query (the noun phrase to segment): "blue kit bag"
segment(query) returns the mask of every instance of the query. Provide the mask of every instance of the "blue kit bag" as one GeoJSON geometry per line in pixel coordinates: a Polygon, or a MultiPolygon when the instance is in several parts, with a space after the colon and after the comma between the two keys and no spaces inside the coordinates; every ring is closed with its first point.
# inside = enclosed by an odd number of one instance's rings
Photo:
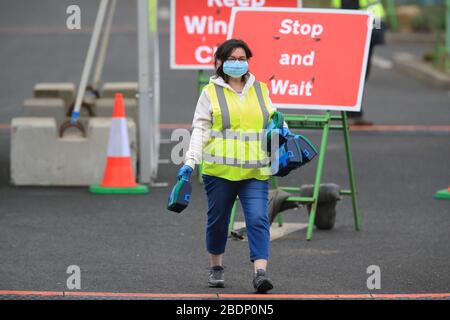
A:
{"type": "Polygon", "coordinates": [[[275,176],[285,176],[293,170],[298,168],[304,165],[309,162],[318,154],[316,149],[312,143],[305,137],[301,135],[292,135],[286,137],[286,141],[281,145],[275,156],[279,160],[271,163],[271,169],[275,176]]]}
{"type": "Polygon", "coordinates": [[[167,205],[167,209],[171,211],[179,213],[185,209],[188,206],[192,190],[192,188],[188,178],[183,176],[177,182],[172,189],[168,199],[167,205]]]}

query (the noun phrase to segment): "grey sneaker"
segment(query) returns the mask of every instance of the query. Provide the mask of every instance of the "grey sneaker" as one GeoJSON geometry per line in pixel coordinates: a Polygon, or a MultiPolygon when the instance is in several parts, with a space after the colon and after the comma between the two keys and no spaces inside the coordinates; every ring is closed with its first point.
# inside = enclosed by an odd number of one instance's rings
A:
{"type": "Polygon", "coordinates": [[[271,281],[267,278],[265,270],[261,269],[258,269],[256,274],[254,274],[253,283],[254,288],[257,294],[258,293],[263,294],[272,289],[273,285],[271,281]]]}
{"type": "Polygon", "coordinates": [[[220,288],[224,288],[224,268],[221,266],[215,266],[210,269],[209,274],[208,285],[209,287],[220,288]]]}

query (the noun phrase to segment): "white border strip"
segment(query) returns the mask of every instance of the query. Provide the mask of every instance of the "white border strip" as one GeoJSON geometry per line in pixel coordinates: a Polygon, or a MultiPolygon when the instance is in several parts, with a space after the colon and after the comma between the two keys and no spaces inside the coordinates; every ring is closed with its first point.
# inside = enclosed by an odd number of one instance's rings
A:
{"type": "MultiPolygon", "coordinates": [[[[368,11],[356,10],[334,9],[311,9],[297,8],[275,7],[251,8],[233,7],[229,24],[227,39],[231,39],[233,32],[236,14],[243,11],[252,12],[289,12],[300,13],[304,12],[313,13],[329,13],[342,14],[365,15],[369,17],[369,25],[372,26],[374,17],[373,14],[368,11]]],[[[320,110],[347,111],[353,111],[358,112],[361,108],[361,104],[364,91],[364,86],[368,57],[368,53],[370,45],[372,28],[367,28],[366,44],[365,49],[365,53],[363,61],[363,66],[360,80],[359,89],[356,105],[350,106],[319,105],[305,105],[274,103],[275,106],[282,109],[297,109],[320,110]]]]}

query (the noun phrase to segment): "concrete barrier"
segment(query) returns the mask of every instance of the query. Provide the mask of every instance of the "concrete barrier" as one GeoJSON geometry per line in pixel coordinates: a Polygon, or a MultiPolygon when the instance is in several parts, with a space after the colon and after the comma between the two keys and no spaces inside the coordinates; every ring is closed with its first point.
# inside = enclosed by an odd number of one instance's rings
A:
{"type": "MultiPolygon", "coordinates": [[[[94,107],[94,111],[96,116],[101,117],[111,117],[112,115],[114,103],[114,98],[100,98],[95,100],[94,107]]],[[[138,113],[137,106],[137,100],[134,98],[125,98],[124,100],[125,110],[127,118],[130,118],[134,120],[135,124],[137,124],[137,117],[138,113]]]]}
{"type": "MultiPolygon", "coordinates": [[[[50,117],[55,118],[57,125],[59,125],[69,118],[67,114],[64,100],[60,98],[29,98],[24,100],[24,117],[50,117]]],[[[113,112],[114,98],[102,98],[93,100],[92,109],[96,117],[111,117],[113,112]]],[[[137,100],[129,98],[124,100],[127,117],[133,119],[136,124],[137,122],[137,100]]],[[[85,108],[81,108],[79,120],[86,122],[90,116],[88,110],[85,108]]]]}
{"type": "MultiPolygon", "coordinates": [[[[20,117],[12,119],[11,128],[11,181],[12,185],[63,186],[86,186],[100,183],[103,177],[105,161],[106,159],[111,118],[105,118],[101,117],[88,119],[88,124],[86,130],[87,134],[84,138],[76,128],[69,128],[61,139],[58,135],[58,128],[54,117],[20,117]]],[[[137,147],[135,122],[131,119],[127,120],[133,169],[136,173],[137,147]]]]}
{"type": "MultiPolygon", "coordinates": [[[[61,98],[31,98],[24,100],[24,117],[50,117],[55,119],[58,127],[66,120],[71,119],[67,115],[67,109],[64,102],[61,98]]],[[[85,108],[81,108],[79,119],[83,124],[87,126],[87,122],[90,116],[88,110],[85,108]]],[[[95,112],[94,108],[91,109],[95,112]]]]}
{"type": "Polygon", "coordinates": [[[36,83],[33,90],[33,96],[36,98],[60,98],[64,100],[65,106],[67,111],[69,107],[75,100],[76,86],[74,83],[36,83]]]}
{"type": "Polygon", "coordinates": [[[24,117],[50,117],[55,118],[57,124],[60,124],[66,120],[66,112],[65,103],[63,99],[59,98],[31,98],[24,100],[23,107],[24,105],[24,117]]]}
{"type": "Polygon", "coordinates": [[[137,82],[106,82],[103,86],[101,91],[100,92],[100,97],[105,98],[114,98],[116,92],[117,93],[122,93],[124,98],[131,98],[136,99],[136,95],[138,90],[138,86],[137,82]]]}

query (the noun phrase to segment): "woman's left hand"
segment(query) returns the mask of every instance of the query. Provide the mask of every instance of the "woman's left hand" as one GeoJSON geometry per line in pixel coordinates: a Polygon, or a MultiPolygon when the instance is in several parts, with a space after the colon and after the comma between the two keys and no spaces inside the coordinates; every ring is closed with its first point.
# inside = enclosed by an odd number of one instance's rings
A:
{"type": "Polygon", "coordinates": [[[179,170],[177,176],[178,180],[182,178],[182,177],[186,177],[189,182],[190,178],[190,177],[193,171],[192,167],[189,167],[191,166],[184,164],[179,170]]]}

